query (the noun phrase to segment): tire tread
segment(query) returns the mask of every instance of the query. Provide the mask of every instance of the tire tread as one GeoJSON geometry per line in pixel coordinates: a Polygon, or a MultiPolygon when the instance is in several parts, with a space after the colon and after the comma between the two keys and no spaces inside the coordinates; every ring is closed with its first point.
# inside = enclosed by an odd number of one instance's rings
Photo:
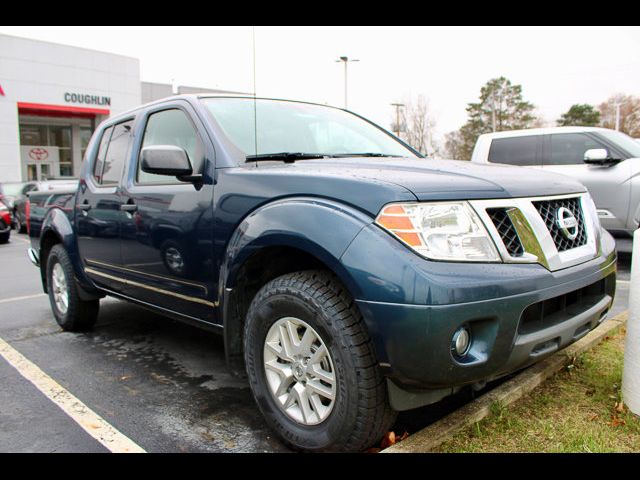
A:
{"type": "MultiPolygon", "coordinates": [[[[252,305],[257,305],[271,295],[301,292],[318,308],[326,312],[325,319],[339,331],[339,339],[347,349],[355,366],[358,388],[356,417],[352,423],[353,427],[344,443],[338,446],[338,450],[351,451],[361,451],[378,442],[394,422],[397,413],[390,407],[387,395],[386,381],[379,368],[375,357],[373,343],[364,323],[362,315],[348,292],[331,272],[320,270],[308,270],[283,275],[265,284],[253,300],[252,305]]],[[[245,331],[245,352],[248,347],[248,332],[245,331]]],[[[250,324],[249,317],[246,325],[250,324]]]]}

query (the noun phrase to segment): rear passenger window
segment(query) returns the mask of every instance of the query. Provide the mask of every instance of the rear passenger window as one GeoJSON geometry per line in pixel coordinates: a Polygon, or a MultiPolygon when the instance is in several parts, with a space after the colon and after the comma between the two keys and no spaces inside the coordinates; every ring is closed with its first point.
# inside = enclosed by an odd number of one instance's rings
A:
{"type": "Polygon", "coordinates": [[[549,160],[545,161],[545,165],[559,165],[582,164],[584,160],[584,154],[587,150],[592,149],[607,148],[594,139],[587,135],[579,133],[569,133],[565,134],[551,134],[551,152],[549,160]]]}
{"type": "Polygon", "coordinates": [[[114,127],[110,127],[104,130],[100,143],[98,152],[95,160],[93,172],[93,176],[97,183],[101,183],[102,179],[102,173],[104,166],[104,160],[106,155],[107,149],[111,135],[114,127]]]}
{"type": "Polygon", "coordinates": [[[532,165],[541,165],[537,157],[537,152],[540,136],[538,135],[532,135],[530,136],[508,138],[497,138],[492,140],[489,153],[489,161],[492,163],[498,163],[523,166],[532,165]]]}
{"type": "Polygon", "coordinates": [[[111,137],[104,162],[104,166],[101,183],[104,185],[113,185],[119,183],[125,162],[131,136],[131,129],[133,121],[132,120],[115,125],[111,137]]]}
{"type": "MultiPolygon", "coordinates": [[[[170,109],[154,113],[149,116],[143,137],[142,148],[158,145],[169,145],[183,148],[186,152],[193,168],[194,173],[200,172],[204,156],[203,145],[194,126],[183,110],[175,109],[170,109]]],[[[140,162],[138,162],[137,183],[167,183],[172,181],[171,177],[147,173],[140,169],[140,162]]]]}

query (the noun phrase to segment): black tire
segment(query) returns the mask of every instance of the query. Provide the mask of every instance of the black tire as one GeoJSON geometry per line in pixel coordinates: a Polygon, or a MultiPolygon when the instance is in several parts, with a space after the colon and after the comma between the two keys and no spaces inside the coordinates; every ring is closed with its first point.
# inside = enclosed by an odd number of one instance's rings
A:
{"type": "Polygon", "coordinates": [[[378,442],[395,421],[396,413],[389,405],[385,381],[378,367],[372,344],[361,314],[350,295],[335,276],[326,271],[303,271],[281,276],[264,285],[253,300],[248,311],[244,333],[244,353],[248,377],[254,397],[267,422],[289,446],[297,450],[316,451],[361,451],[378,442]],[[335,403],[327,418],[317,425],[303,425],[284,413],[268,386],[263,361],[264,342],[271,326],[282,317],[294,317],[302,320],[315,329],[330,352],[337,380],[335,403]]]}
{"type": "Polygon", "coordinates": [[[11,232],[11,228],[7,228],[7,226],[4,221],[0,218],[0,230],[4,230],[6,229],[7,230],[1,233],[0,234],[0,244],[4,244],[9,242],[11,232]]]}
{"type": "Polygon", "coordinates": [[[23,220],[21,215],[17,210],[14,212],[15,224],[15,228],[18,233],[26,233],[27,229],[26,228],[26,224],[23,220]]]}
{"type": "Polygon", "coordinates": [[[51,250],[46,260],[46,275],[48,291],[51,307],[57,322],[64,331],[85,331],[91,329],[94,325],[97,319],[99,311],[99,300],[82,300],[79,296],[72,264],[67,253],[62,245],[56,244],[51,250]],[[56,304],[54,296],[54,290],[52,278],[54,268],[56,264],[60,264],[66,280],[68,299],[68,304],[66,312],[60,310],[56,304]]]}

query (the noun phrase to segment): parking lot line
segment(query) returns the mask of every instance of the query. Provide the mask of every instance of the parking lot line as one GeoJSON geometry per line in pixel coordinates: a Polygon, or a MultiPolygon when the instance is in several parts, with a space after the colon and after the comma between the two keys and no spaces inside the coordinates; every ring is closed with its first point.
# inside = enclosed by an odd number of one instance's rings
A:
{"type": "Polygon", "coordinates": [[[51,378],[36,365],[30,361],[1,338],[0,339],[0,355],[27,380],[31,383],[90,435],[113,453],[146,453],[144,449],[123,434],[51,378]]]}
{"type": "Polygon", "coordinates": [[[44,293],[41,293],[37,294],[23,296],[15,297],[4,299],[0,299],[0,304],[23,300],[31,299],[41,297],[47,295],[44,293]]]}

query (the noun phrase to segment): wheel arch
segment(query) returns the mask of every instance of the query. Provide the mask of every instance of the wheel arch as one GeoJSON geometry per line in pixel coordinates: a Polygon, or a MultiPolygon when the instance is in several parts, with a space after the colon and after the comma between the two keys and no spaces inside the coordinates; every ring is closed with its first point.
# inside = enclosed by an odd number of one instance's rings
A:
{"type": "Polygon", "coordinates": [[[228,364],[232,371],[238,373],[244,371],[242,340],[245,317],[251,301],[262,286],[274,278],[291,272],[314,269],[330,271],[339,280],[354,299],[360,295],[360,289],[353,277],[340,260],[342,254],[364,226],[372,222],[371,218],[361,212],[331,201],[301,198],[278,201],[268,205],[246,217],[236,229],[227,247],[220,273],[219,290],[224,330],[225,350],[228,364]]]}
{"type": "Polygon", "coordinates": [[[79,254],[74,230],[71,222],[66,212],[55,207],[48,212],[43,222],[40,232],[40,249],[39,253],[40,261],[40,271],[44,293],[48,293],[48,289],[46,277],[48,256],[54,245],[59,244],[63,245],[71,261],[80,296],[84,300],[89,300],[103,297],[104,295],[99,292],[89,278],[85,275],[79,254]]]}

